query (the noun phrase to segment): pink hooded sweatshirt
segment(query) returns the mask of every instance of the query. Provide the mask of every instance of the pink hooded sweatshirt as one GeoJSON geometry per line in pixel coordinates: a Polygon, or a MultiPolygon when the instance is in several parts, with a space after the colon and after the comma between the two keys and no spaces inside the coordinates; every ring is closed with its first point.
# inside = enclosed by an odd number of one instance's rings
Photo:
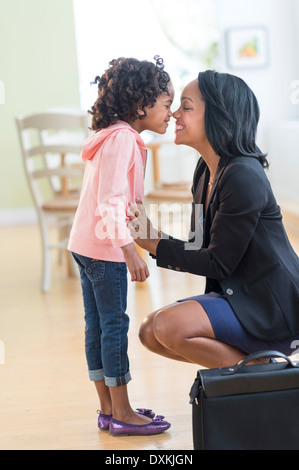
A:
{"type": "Polygon", "coordinates": [[[82,160],[87,162],[85,170],[79,205],[76,212],[68,245],[69,250],[81,255],[95,259],[120,262],[125,262],[121,247],[133,242],[133,239],[127,226],[127,209],[130,202],[135,202],[136,198],[142,199],[144,194],[144,176],[146,156],[146,149],[144,143],[139,134],[127,122],[119,121],[117,123],[95,133],[86,140],[83,146],[81,156],[82,160]]]}

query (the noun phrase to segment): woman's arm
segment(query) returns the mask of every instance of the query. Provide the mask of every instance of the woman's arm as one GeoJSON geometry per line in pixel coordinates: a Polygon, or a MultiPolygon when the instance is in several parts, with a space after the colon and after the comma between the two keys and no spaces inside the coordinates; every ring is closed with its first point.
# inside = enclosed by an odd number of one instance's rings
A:
{"type": "Polygon", "coordinates": [[[217,189],[218,193],[219,204],[211,224],[209,246],[197,249],[190,243],[174,240],[161,240],[156,249],[157,266],[170,268],[220,280],[227,278],[233,273],[244,255],[253,236],[261,214],[267,200],[267,191],[265,177],[262,168],[258,170],[250,165],[235,163],[222,178],[217,189]]]}

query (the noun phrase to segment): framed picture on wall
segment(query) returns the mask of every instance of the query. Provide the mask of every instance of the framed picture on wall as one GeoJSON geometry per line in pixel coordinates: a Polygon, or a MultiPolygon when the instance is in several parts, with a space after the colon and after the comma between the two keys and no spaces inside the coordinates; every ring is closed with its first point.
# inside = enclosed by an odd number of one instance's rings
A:
{"type": "Polygon", "coordinates": [[[266,67],[269,63],[269,53],[268,32],[266,28],[262,26],[248,27],[244,27],[232,28],[226,31],[226,53],[228,66],[233,69],[242,69],[261,68],[266,67]]]}

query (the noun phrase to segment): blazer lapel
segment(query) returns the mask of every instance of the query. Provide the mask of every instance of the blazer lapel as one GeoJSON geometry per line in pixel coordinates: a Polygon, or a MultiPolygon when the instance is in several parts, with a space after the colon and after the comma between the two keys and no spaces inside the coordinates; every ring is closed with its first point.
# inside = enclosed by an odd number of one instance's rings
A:
{"type": "Polygon", "coordinates": [[[205,188],[205,179],[203,176],[207,166],[205,162],[202,158],[200,158],[196,167],[193,180],[193,184],[192,188],[193,198],[195,204],[202,204],[203,200],[203,195],[205,188]]]}
{"type": "Polygon", "coordinates": [[[207,246],[209,244],[210,238],[210,230],[212,223],[212,215],[210,209],[211,204],[212,204],[218,189],[218,183],[224,171],[230,160],[230,158],[221,157],[216,171],[212,188],[209,199],[205,216],[204,230],[203,237],[203,246],[207,246]]]}
{"type": "Polygon", "coordinates": [[[192,189],[193,197],[191,224],[191,233],[195,233],[198,222],[198,214],[200,213],[205,214],[203,233],[203,246],[209,243],[210,236],[209,235],[212,221],[210,215],[210,206],[216,195],[218,183],[223,173],[231,158],[221,157],[219,161],[207,207],[207,211],[198,211],[198,205],[202,205],[203,208],[205,204],[205,198],[208,182],[209,172],[207,171],[207,166],[203,158],[201,157],[198,162],[197,166],[195,170],[192,189]]]}
{"type": "Polygon", "coordinates": [[[211,191],[207,207],[207,213],[209,208],[209,207],[212,202],[216,192],[217,186],[223,172],[230,161],[231,157],[229,158],[225,157],[221,157],[215,174],[214,180],[211,191]]]}

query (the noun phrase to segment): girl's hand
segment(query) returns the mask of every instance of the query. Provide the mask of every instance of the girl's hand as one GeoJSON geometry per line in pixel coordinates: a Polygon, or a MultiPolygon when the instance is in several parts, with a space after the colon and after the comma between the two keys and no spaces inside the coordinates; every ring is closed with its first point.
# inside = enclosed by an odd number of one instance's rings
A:
{"type": "Polygon", "coordinates": [[[126,264],[131,276],[131,281],[143,282],[150,276],[149,271],[147,265],[138,253],[134,243],[133,242],[129,244],[122,247],[123,252],[126,264]]]}

